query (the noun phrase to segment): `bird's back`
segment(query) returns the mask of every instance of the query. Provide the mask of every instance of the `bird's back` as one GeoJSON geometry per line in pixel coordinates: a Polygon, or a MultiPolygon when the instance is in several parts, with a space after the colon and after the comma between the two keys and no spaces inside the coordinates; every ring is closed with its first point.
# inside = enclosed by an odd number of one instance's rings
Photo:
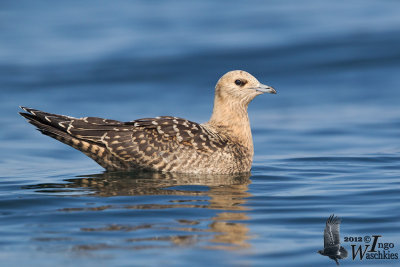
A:
{"type": "Polygon", "coordinates": [[[240,144],[235,142],[216,129],[205,124],[200,124],[180,118],[167,116],[141,119],[129,122],[123,122],[92,117],[76,118],[48,113],[28,108],[23,108],[27,113],[21,113],[43,133],[71,146],[83,152],[108,170],[134,170],[139,169],[161,171],[192,173],[241,173],[250,171],[251,163],[248,149],[240,144]]]}

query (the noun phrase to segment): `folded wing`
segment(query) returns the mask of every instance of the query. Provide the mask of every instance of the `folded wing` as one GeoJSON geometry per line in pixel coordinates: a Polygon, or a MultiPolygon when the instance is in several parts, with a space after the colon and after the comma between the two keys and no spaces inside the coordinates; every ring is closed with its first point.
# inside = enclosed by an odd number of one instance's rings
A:
{"type": "Polygon", "coordinates": [[[227,141],[212,131],[199,124],[184,119],[173,117],[164,117],[148,118],[127,122],[92,117],[78,118],[48,113],[33,109],[22,107],[27,113],[19,113],[23,116],[41,132],[73,147],[81,151],[93,159],[105,168],[110,170],[135,168],[164,170],[163,168],[171,167],[171,163],[176,160],[180,150],[184,149],[193,151],[197,153],[209,153],[226,145],[227,141]]]}

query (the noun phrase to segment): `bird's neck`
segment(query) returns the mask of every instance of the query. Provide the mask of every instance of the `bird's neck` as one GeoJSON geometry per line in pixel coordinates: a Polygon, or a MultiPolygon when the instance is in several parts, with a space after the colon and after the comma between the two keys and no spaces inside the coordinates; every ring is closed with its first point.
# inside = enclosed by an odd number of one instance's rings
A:
{"type": "Polygon", "coordinates": [[[252,157],[253,155],[253,143],[251,131],[250,124],[247,111],[248,103],[244,101],[232,101],[231,99],[227,100],[226,98],[220,97],[217,95],[215,98],[213,112],[208,124],[220,131],[220,133],[237,142],[247,148],[252,157]]]}

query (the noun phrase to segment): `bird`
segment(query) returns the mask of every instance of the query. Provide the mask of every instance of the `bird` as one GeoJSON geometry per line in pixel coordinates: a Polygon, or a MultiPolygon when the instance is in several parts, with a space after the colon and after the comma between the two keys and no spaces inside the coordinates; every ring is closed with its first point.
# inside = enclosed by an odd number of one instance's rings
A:
{"type": "Polygon", "coordinates": [[[247,108],[249,104],[256,96],[266,93],[277,94],[276,90],[270,86],[262,84],[251,74],[242,70],[236,70],[225,73],[218,81],[215,87],[214,104],[211,117],[208,122],[198,123],[182,118],[170,116],[161,116],[153,118],[144,118],[126,122],[95,117],[85,117],[79,118],[49,113],[34,109],[20,106],[25,111],[18,113],[25,118],[42,133],[70,146],[84,153],[108,171],[147,171],[204,174],[233,174],[250,172],[254,152],[253,143],[247,108]]]}
{"type": "Polygon", "coordinates": [[[326,225],[324,231],[324,249],[317,252],[323,256],[327,256],[331,259],[335,261],[338,266],[339,264],[338,259],[342,259],[347,258],[348,254],[347,250],[342,246],[340,244],[340,225],[341,221],[336,215],[335,217],[333,213],[326,221],[326,225]]]}

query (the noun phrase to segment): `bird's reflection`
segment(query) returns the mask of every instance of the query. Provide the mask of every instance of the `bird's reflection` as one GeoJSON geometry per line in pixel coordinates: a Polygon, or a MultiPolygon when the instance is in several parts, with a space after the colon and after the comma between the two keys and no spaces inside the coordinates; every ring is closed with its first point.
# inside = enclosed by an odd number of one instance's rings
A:
{"type": "MultiPolygon", "coordinates": [[[[86,175],[67,180],[65,184],[39,184],[28,187],[42,193],[70,193],[102,197],[125,196],[168,196],[162,201],[158,198],[146,198],[146,203],[138,203],[134,201],[130,204],[120,204],[76,207],[65,207],[59,210],[63,212],[74,212],[97,211],[112,209],[154,210],[179,208],[192,209],[202,209],[219,210],[216,212],[212,212],[210,216],[195,216],[196,212],[192,212],[185,218],[175,216],[173,211],[168,214],[175,223],[168,225],[163,225],[150,221],[137,225],[130,225],[115,223],[99,227],[82,227],[80,231],[89,232],[107,232],[118,231],[131,232],[146,229],[156,231],[161,229],[173,232],[179,231],[184,234],[172,235],[127,238],[125,242],[132,244],[137,248],[142,248],[139,244],[157,241],[167,242],[171,245],[190,245],[201,243],[205,247],[213,249],[235,249],[248,247],[249,231],[244,222],[249,219],[247,214],[246,199],[252,195],[247,192],[250,181],[250,174],[232,175],[204,175],[140,172],[105,172],[100,174],[86,175]],[[206,227],[198,227],[206,223],[206,227]],[[211,239],[208,233],[212,233],[211,239]]],[[[104,244],[75,246],[79,250],[96,250],[105,248],[104,244]]]]}

